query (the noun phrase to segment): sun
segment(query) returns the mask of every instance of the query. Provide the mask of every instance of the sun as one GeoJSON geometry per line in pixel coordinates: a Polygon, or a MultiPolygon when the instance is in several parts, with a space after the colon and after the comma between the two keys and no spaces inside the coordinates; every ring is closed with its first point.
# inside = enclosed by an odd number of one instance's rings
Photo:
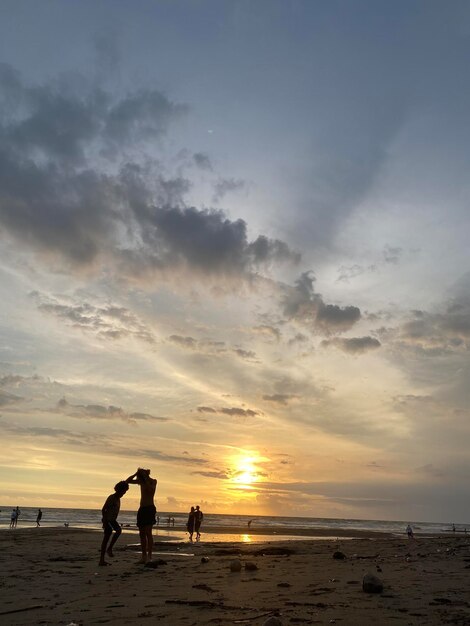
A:
{"type": "Polygon", "coordinates": [[[247,488],[254,483],[259,482],[260,478],[260,474],[255,464],[260,461],[262,457],[256,456],[242,456],[234,460],[234,468],[232,482],[237,484],[238,486],[247,488]]]}

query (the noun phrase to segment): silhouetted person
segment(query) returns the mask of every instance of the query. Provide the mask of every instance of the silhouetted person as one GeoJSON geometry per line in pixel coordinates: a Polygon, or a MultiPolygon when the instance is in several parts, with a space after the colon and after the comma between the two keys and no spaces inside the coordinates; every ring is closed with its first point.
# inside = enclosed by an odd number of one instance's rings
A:
{"type": "Polygon", "coordinates": [[[456,532],[456,527],[454,523],[452,526],[452,532],[456,533],[454,532],[456,532]]]}
{"type": "Polygon", "coordinates": [[[195,528],[195,508],[193,507],[192,506],[190,512],[188,516],[187,526],[187,530],[189,534],[189,539],[192,543],[193,539],[193,536],[195,528]]]}
{"type": "Polygon", "coordinates": [[[172,524],[172,527],[176,526],[175,525],[175,519],[173,516],[171,520],[172,524]]]}
{"type": "Polygon", "coordinates": [[[201,536],[200,529],[204,516],[203,513],[200,509],[199,505],[196,506],[195,515],[195,522],[194,526],[196,533],[196,539],[198,542],[201,536]]]}
{"type": "Polygon", "coordinates": [[[127,481],[121,481],[114,486],[115,492],[108,497],[102,509],[102,519],[104,534],[101,547],[99,566],[105,566],[109,564],[105,561],[105,553],[110,557],[113,557],[113,547],[122,532],[121,527],[117,521],[117,517],[120,509],[120,498],[128,491],[129,487],[127,481]],[[109,547],[107,547],[108,541],[112,535],[109,547]]]}
{"type": "Polygon", "coordinates": [[[21,512],[18,506],[16,506],[15,510],[16,516],[15,514],[14,525],[13,527],[15,528],[17,527],[18,519],[21,513],[21,512]]]}
{"type": "Polygon", "coordinates": [[[36,520],[36,524],[38,528],[40,526],[40,522],[42,518],[43,514],[41,509],[38,509],[37,517],[36,520]]]}
{"type": "Polygon", "coordinates": [[[11,515],[10,518],[10,528],[14,528],[15,527],[16,517],[16,509],[12,509],[11,515]]]}
{"type": "Polygon", "coordinates": [[[150,477],[150,469],[146,469],[138,468],[137,472],[128,478],[126,482],[133,484],[139,484],[141,492],[140,505],[137,515],[137,527],[138,525],[141,544],[142,557],[139,562],[144,564],[152,558],[153,545],[152,528],[156,521],[156,508],[154,502],[154,497],[157,485],[157,480],[150,477]]]}
{"type": "Polygon", "coordinates": [[[160,518],[158,515],[156,518],[156,524],[158,527],[160,522],[160,518]]]}
{"type": "Polygon", "coordinates": [[[406,528],[407,535],[409,539],[413,539],[414,537],[414,533],[411,525],[409,523],[406,528]]]}
{"type": "Polygon", "coordinates": [[[251,529],[251,525],[254,520],[252,519],[250,520],[249,520],[247,524],[249,529],[250,527],[251,529]]]}

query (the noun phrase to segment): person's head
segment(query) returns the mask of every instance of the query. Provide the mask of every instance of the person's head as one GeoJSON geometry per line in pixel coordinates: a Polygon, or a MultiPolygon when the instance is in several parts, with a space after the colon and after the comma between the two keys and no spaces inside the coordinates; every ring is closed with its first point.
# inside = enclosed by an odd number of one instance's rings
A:
{"type": "Polygon", "coordinates": [[[147,481],[149,479],[151,470],[149,469],[138,468],[136,475],[137,480],[139,483],[143,483],[147,481]]]}
{"type": "Polygon", "coordinates": [[[128,491],[129,487],[128,483],[125,481],[120,481],[115,485],[114,489],[116,493],[119,497],[121,497],[128,491]]]}
{"type": "Polygon", "coordinates": [[[195,510],[194,506],[191,507],[191,512],[194,512],[195,510]]]}
{"type": "Polygon", "coordinates": [[[199,505],[196,505],[196,510],[199,511],[199,507],[200,509],[199,505]]]}

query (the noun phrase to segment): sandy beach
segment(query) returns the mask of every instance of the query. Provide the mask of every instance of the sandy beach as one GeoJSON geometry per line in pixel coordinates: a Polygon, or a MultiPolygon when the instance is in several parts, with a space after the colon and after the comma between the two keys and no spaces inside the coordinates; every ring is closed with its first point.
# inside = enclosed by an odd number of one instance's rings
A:
{"type": "Polygon", "coordinates": [[[160,542],[155,545],[155,568],[139,566],[135,533],[123,533],[116,547],[111,566],[97,567],[101,534],[94,531],[57,528],[38,528],[0,531],[1,564],[0,609],[1,624],[26,625],[151,624],[160,621],[169,625],[228,624],[263,625],[270,616],[278,616],[282,624],[340,624],[345,625],[387,624],[427,625],[470,624],[470,543],[465,536],[420,538],[414,541],[390,536],[313,540],[256,543],[202,542],[198,544],[160,542]],[[383,593],[365,593],[362,588],[363,577],[367,572],[379,576],[383,584],[383,593]],[[239,559],[242,571],[231,572],[231,563],[239,559]],[[332,556],[340,550],[346,558],[338,559],[332,556]]]}

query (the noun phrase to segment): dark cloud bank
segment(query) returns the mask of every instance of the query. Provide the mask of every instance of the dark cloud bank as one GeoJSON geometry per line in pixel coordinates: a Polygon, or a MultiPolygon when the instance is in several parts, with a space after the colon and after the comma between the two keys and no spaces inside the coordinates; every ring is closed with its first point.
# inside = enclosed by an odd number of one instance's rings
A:
{"type": "MultiPolygon", "coordinates": [[[[0,68],[0,105],[3,113],[0,119],[0,225],[5,235],[65,271],[96,271],[105,268],[122,278],[150,279],[169,271],[185,269],[201,275],[246,275],[274,262],[299,261],[299,255],[292,252],[284,242],[260,235],[253,241],[248,240],[247,225],[243,220],[229,220],[221,210],[199,209],[187,205],[184,197],[191,187],[190,181],[178,176],[167,175],[163,165],[155,160],[155,153],[162,138],[176,121],[187,113],[188,106],[173,102],[158,90],[144,90],[119,96],[70,78],[42,85],[26,85],[17,71],[3,64],[0,68]]],[[[192,157],[199,168],[211,168],[210,160],[205,154],[197,153],[192,157]]],[[[222,181],[219,196],[235,185],[222,181]]]]}

